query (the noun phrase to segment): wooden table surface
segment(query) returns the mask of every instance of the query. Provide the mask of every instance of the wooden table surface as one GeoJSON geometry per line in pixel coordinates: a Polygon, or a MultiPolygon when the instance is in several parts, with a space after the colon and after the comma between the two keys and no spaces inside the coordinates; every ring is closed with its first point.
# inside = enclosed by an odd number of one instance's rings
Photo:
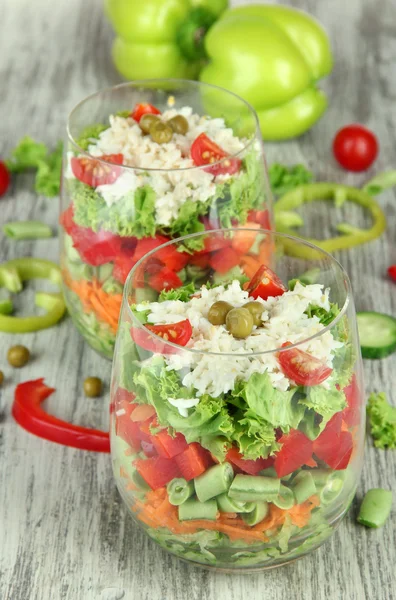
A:
{"type": "MultiPolygon", "coordinates": [[[[67,318],[58,327],[37,333],[14,336],[0,334],[0,367],[7,377],[0,394],[0,599],[7,600],[231,600],[269,598],[273,600],[396,600],[395,564],[396,519],[390,520],[382,530],[368,530],[356,524],[356,508],[364,492],[372,487],[392,488],[396,478],[396,452],[376,450],[368,439],[363,476],[352,508],[334,537],[316,552],[284,568],[253,575],[230,575],[210,572],[186,565],[161,550],[134,525],[122,504],[112,478],[109,456],[82,452],[42,441],[18,428],[9,413],[16,383],[44,376],[48,384],[57,388],[57,392],[48,402],[49,410],[73,422],[105,428],[107,424],[108,386],[103,399],[85,399],[81,391],[83,378],[98,374],[109,384],[111,365],[87,346],[67,318]],[[7,347],[20,342],[30,347],[34,359],[21,371],[13,371],[6,362],[7,347]]],[[[22,135],[28,134],[52,145],[63,135],[66,117],[73,105],[88,94],[119,81],[110,59],[112,32],[102,13],[101,0],[3,0],[0,4],[0,156],[6,156],[22,135]]],[[[268,161],[301,162],[313,169],[318,180],[332,180],[359,185],[372,173],[361,176],[343,173],[331,158],[331,141],[337,127],[357,120],[373,128],[381,141],[381,153],[375,167],[376,171],[396,167],[396,29],[393,0],[334,0],[330,1],[294,0],[288,4],[310,10],[328,28],[335,55],[335,69],[324,85],[331,99],[329,110],[316,128],[297,141],[266,147],[268,161]]],[[[386,266],[396,262],[396,193],[389,191],[378,199],[388,216],[388,231],[379,240],[337,255],[351,276],[358,310],[371,309],[396,314],[396,287],[385,278],[386,266]]],[[[35,195],[30,174],[15,179],[7,196],[1,200],[0,222],[17,219],[42,219],[57,229],[58,200],[35,195]]],[[[382,361],[365,361],[366,392],[385,390],[396,403],[395,384],[396,359],[395,355],[382,361]]],[[[58,260],[58,239],[16,243],[0,237],[0,260],[29,255],[58,260]]],[[[341,215],[320,206],[310,211],[309,226],[316,234],[330,235],[329,223],[341,215]]],[[[21,301],[21,307],[32,305],[33,293],[31,286],[21,301]]]]}

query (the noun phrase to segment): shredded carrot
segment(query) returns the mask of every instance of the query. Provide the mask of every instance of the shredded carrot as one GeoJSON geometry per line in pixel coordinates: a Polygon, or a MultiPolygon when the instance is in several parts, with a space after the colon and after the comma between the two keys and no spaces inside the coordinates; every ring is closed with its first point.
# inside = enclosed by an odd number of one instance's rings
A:
{"type": "Polygon", "coordinates": [[[93,278],[91,281],[83,280],[77,281],[72,279],[69,273],[63,269],[63,277],[66,284],[72,291],[78,295],[84,307],[85,313],[94,312],[98,318],[108,323],[114,333],[117,331],[119,313],[121,308],[122,298],[122,294],[109,294],[104,291],[99,281],[93,278]]]}

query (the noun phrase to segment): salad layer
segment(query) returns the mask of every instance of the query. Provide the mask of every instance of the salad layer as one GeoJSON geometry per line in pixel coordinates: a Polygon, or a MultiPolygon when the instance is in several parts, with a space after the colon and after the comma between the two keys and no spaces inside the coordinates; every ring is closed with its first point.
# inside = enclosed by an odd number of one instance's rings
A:
{"type": "Polygon", "coordinates": [[[115,370],[112,425],[112,455],[117,485],[138,521],[148,528],[149,535],[164,547],[186,559],[221,566],[258,566],[298,556],[323,542],[351,503],[360,466],[355,464],[354,455],[361,441],[360,397],[346,319],[342,317],[328,329],[340,310],[329,299],[330,291],[319,284],[306,285],[293,281],[288,289],[268,267],[261,267],[250,281],[203,285],[199,290],[186,286],[162,292],[156,302],[145,301],[130,305],[132,313],[121,325],[119,362],[115,370]]]}
{"type": "MultiPolygon", "coordinates": [[[[99,295],[110,295],[110,301],[105,303],[112,315],[116,311],[118,284],[123,285],[132,266],[149,251],[170,239],[210,229],[242,225],[271,228],[267,202],[268,198],[261,148],[258,142],[237,137],[222,120],[194,114],[191,107],[169,108],[162,114],[152,105],[140,104],[129,114],[110,115],[109,123],[90,126],[70,149],[64,171],[64,196],[68,206],[61,216],[61,224],[65,233],[62,265],[66,287],[79,297],[86,310],[90,303],[87,293],[91,286],[74,285],[82,279],[99,287],[102,281],[97,278],[93,282],[92,267],[107,267],[112,280],[99,295]],[[80,261],[79,278],[75,278],[76,266],[80,261]],[[115,293],[110,289],[114,283],[115,293]]],[[[158,280],[153,289],[176,288],[183,284],[182,270],[188,265],[199,268],[203,260],[194,259],[195,255],[206,250],[200,237],[186,241],[184,252],[173,253],[172,260],[164,260],[155,274],[158,280]]],[[[222,257],[224,273],[239,262],[234,250],[222,257]]],[[[102,320],[101,312],[91,308],[96,319],[102,320]]],[[[71,294],[65,293],[70,306],[71,294]]]]}

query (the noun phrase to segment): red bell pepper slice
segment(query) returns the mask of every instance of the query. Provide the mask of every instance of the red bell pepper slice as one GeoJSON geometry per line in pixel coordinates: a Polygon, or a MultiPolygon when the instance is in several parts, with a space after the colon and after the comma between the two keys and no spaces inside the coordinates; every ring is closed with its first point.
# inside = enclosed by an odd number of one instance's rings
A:
{"type": "Polygon", "coordinates": [[[188,481],[189,481],[202,474],[213,462],[209,452],[199,444],[195,442],[188,445],[188,448],[183,452],[175,457],[175,460],[183,477],[188,481]]]}
{"type": "Polygon", "coordinates": [[[44,411],[39,405],[56,390],[45,385],[43,377],[39,379],[25,382],[16,386],[12,411],[13,416],[19,425],[31,433],[46,440],[67,446],[85,450],[100,452],[110,452],[109,433],[103,431],[77,426],[57,418],[44,411]]]}
{"type": "Polygon", "coordinates": [[[188,445],[183,434],[177,433],[175,437],[170,436],[166,430],[164,430],[151,437],[151,440],[159,455],[168,458],[172,458],[180,454],[187,449],[188,445]]]}
{"type": "Polygon", "coordinates": [[[211,268],[215,270],[218,274],[225,274],[231,269],[239,265],[240,261],[240,255],[233,247],[229,247],[218,251],[211,255],[209,262],[211,268]]]}
{"type": "Polygon", "coordinates": [[[159,456],[145,459],[137,459],[134,463],[138,472],[153,490],[163,487],[173,479],[180,476],[180,472],[177,464],[173,459],[169,459],[159,456]]]}
{"type": "Polygon", "coordinates": [[[237,449],[238,448],[232,447],[228,452],[226,457],[227,461],[231,462],[232,464],[237,466],[242,471],[251,475],[257,475],[260,471],[269,467],[273,466],[274,462],[274,458],[270,457],[265,459],[261,458],[254,460],[244,459],[237,449]]]}
{"type": "Polygon", "coordinates": [[[338,412],[331,418],[322,432],[313,442],[313,451],[316,456],[334,470],[341,470],[346,468],[349,462],[353,448],[353,439],[350,432],[341,430],[342,426],[342,413],[338,412]]]}
{"type": "Polygon", "coordinates": [[[148,282],[149,286],[159,293],[163,290],[175,289],[182,286],[183,283],[177,274],[166,267],[165,267],[159,271],[155,274],[149,277],[148,282]]]}
{"type": "Polygon", "coordinates": [[[282,445],[281,449],[275,455],[274,467],[279,478],[286,476],[306,464],[311,464],[313,448],[313,444],[311,440],[300,431],[292,429],[288,434],[284,435],[278,440],[282,445]]]}

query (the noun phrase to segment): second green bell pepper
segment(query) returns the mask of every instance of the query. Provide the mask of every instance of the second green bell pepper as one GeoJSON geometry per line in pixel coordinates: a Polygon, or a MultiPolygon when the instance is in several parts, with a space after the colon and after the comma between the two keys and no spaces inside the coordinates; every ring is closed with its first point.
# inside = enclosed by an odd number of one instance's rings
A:
{"type": "Polygon", "coordinates": [[[308,14],[286,6],[270,5],[252,5],[239,7],[226,11],[210,29],[205,38],[205,48],[209,61],[200,74],[200,79],[204,82],[215,84],[234,92],[249,102],[258,113],[262,135],[265,140],[280,140],[300,135],[310,128],[320,117],[327,107],[326,96],[315,86],[318,80],[330,73],[332,66],[332,57],[328,38],[322,27],[308,14]]]}
{"type": "Polygon", "coordinates": [[[228,0],[105,0],[105,10],[117,34],[112,51],[114,63],[118,71],[127,79],[170,78],[196,78],[204,57],[203,40],[205,33],[227,6],[228,0]]]}

